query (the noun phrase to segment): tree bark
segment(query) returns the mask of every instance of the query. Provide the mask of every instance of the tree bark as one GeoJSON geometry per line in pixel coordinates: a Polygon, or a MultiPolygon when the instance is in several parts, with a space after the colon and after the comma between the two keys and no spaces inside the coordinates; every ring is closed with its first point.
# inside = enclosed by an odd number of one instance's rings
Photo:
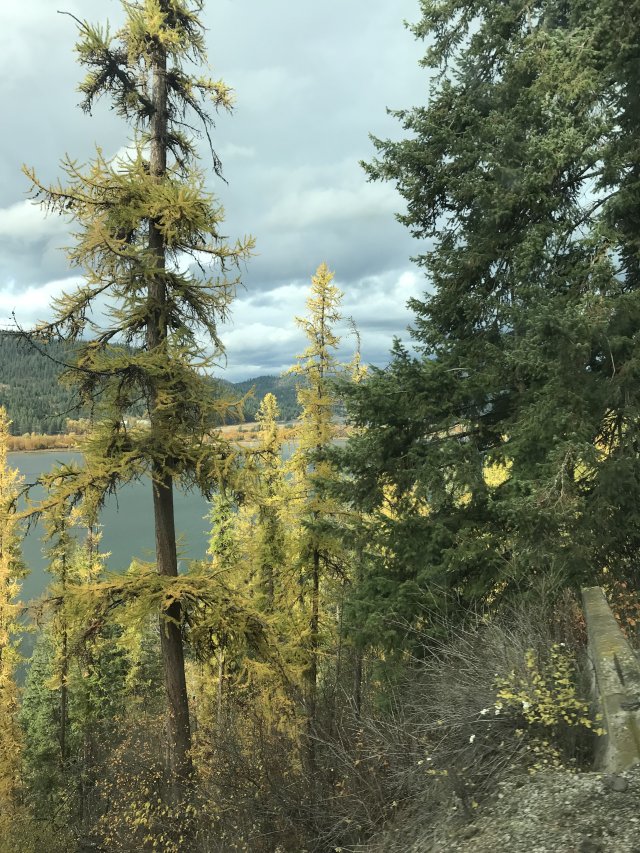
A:
{"type": "MultiPolygon", "coordinates": [[[[193,767],[190,754],[191,744],[191,735],[182,638],[180,626],[181,612],[180,602],[174,602],[166,612],[166,617],[161,620],[160,633],[168,711],[168,729],[170,741],[170,757],[172,774],[177,782],[186,781],[192,776],[193,767]]],[[[153,487],[153,494],[157,567],[159,574],[177,578],[177,563],[172,484],[171,477],[156,471],[153,487]]]]}
{"type": "MultiPolygon", "coordinates": [[[[353,695],[355,715],[358,721],[361,715],[362,700],[363,666],[363,648],[361,643],[357,639],[354,651],[355,653],[353,681],[353,695]]],[[[361,588],[364,577],[363,563],[364,559],[364,551],[361,546],[357,550],[355,580],[356,588],[361,588]]]]}
{"type": "Polygon", "coordinates": [[[217,719],[218,737],[220,736],[222,725],[223,692],[224,678],[224,651],[222,647],[218,651],[218,668],[217,691],[217,719]]]}
{"type": "MultiPolygon", "coordinates": [[[[67,740],[68,702],[68,636],[66,616],[63,616],[61,626],[60,696],[60,728],[59,732],[60,738],[60,748],[61,764],[64,770],[66,766],[68,749],[67,740]]],[[[63,596],[66,596],[67,568],[67,562],[66,553],[62,557],[61,583],[63,596]]]]}
{"type": "MultiPolygon", "coordinates": [[[[181,607],[179,602],[174,602],[161,620],[160,633],[167,702],[170,767],[172,777],[177,791],[189,781],[193,774],[191,755],[191,734],[181,629],[181,607]]],[[[157,570],[160,575],[178,577],[173,497],[173,479],[159,460],[153,464],[153,499],[157,570]]],[[[150,174],[160,180],[166,174],[167,158],[167,83],[166,79],[167,59],[165,51],[158,47],[152,70],[154,112],[151,121],[150,174]]],[[[150,352],[163,345],[168,337],[164,307],[166,300],[164,273],[166,261],[166,250],[163,236],[156,222],[150,219],[148,245],[154,256],[158,274],[149,286],[150,313],[147,331],[147,344],[150,352]]],[[[158,424],[157,411],[157,387],[150,387],[150,418],[152,431],[158,424]]]]}
{"type": "Polygon", "coordinates": [[[314,547],[312,565],[312,590],[310,628],[310,660],[307,677],[307,761],[312,784],[315,780],[316,770],[316,752],[315,745],[317,725],[317,690],[318,668],[319,638],[319,599],[320,577],[320,551],[314,547]]]}
{"type": "Polygon", "coordinates": [[[360,721],[362,704],[362,686],[363,664],[363,653],[361,647],[357,646],[355,651],[355,655],[353,679],[353,694],[354,710],[356,719],[360,721]]]}
{"type": "Polygon", "coordinates": [[[66,767],[67,757],[67,730],[68,708],[68,646],[66,624],[63,628],[62,639],[62,654],[60,677],[61,681],[60,696],[60,751],[62,768],[66,767]]]}

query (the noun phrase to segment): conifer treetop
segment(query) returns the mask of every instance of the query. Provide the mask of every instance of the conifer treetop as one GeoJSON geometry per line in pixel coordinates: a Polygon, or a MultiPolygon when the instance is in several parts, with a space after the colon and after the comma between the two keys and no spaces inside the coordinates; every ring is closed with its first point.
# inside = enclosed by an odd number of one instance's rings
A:
{"type": "MultiPolygon", "coordinates": [[[[207,108],[231,109],[231,91],[222,83],[186,72],[188,62],[205,62],[206,52],[199,14],[203,3],[184,0],[146,0],[136,3],[124,2],[125,24],[114,36],[107,27],[79,22],[78,58],[89,70],[80,87],[87,111],[99,97],[109,97],[115,110],[130,123],[134,135],[126,152],[110,158],[98,146],[93,161],[82,165],[67,154],[61,165],[67,179],[47,185],[25,166],[35,197],[47,210],[73,219],[76,243],[68,250],[69,263],[83,272],[83,284],[54,301],[54,320],[40,324],[35,333],[42,338],[79,341],[78,357],[62,378],[77,389],[80,402],[94,411],[97,426],[87,444],[91,458],[110,461],[106,471],[102,463],[80,477],[69,468],[58,485],[59,497],[77,500],[91,483],[101,492],[112,491],[118,482],[151,470],[164,472],[209,491],[213,465],[230,454],[213,437],[229,406],[215,397],[208,375],[225,355],[218,327],[227,318],[242,264],[251,254],[254,242],[249,236],[230,243],[222,235],[223,209],[208,188],[208,178],[198,164],[195,135],[208,134],[214,123],[207,108]],[[152,423],[152,429],[128,426],[128,416],[134,408],[152,423]]],[[[214,154],[214,171],[221,171],[214,154]]]]}
{"type": "Polygon", "coordinates": [[[297,356],[298,363],[291,368],[291,372],[305,376],[307,384],[298,388],[298,402],[302,408],[301,427],[298,431],[299,449],[293,458],[302,461],[306,454],[325,446],[331,441],[333,434],[333,408],[335,400],[328,381],[340,372],[342,367],[335,354],[340,340],[333,328],[342,318],[339,308],[343,294],[333,283],[334,273],[330,271],[326,263],[321,263],[312,279],[311,290],[307,302],[308,316],[296,318],[296,322],[304,331],[309,343],[303,353],[297,356]]]}
{"type": "MultiPolygon", "coordinates": [[[[167,145],[179,161],[191,158],[195,153],[189,135],[200,130],[186,121],[189,111],[197,117],[213,151],[209,130],[214,126],[208,108],[230,110],[233,102],[232,92],[223,81],[204,76],[190,76],[185,71],[185,64],[189,62],[207,65],[207,59],[203,25],[198,17],[204,5],[200,0],[146,0],[137,3],[123,2],[125,25],[113,35],[108,27],[80,21],[80,39],[75,47],[80,63],[90,69],[78,89],[83,96],[81,107],[90,113],[95,101],[106,95],[111,97],[115,111],[138,129],[146,129],[155,110],[150,96],[152,59],[162,53],[170,62],[166,75],[168,132],[167,145]]],[[[221,163],[214,153],[214,169],[221,175],[221,163]]]]}

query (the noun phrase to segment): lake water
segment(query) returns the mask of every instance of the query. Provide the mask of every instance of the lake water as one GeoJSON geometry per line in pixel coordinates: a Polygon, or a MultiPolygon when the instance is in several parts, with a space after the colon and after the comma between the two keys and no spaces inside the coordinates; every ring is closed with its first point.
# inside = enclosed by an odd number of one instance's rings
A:
{"type": "MultiPolygon", "coordinates": [[[[155,540],[153,523],[151,482],[147,479],[123,486],[116,496],[109,496],[101,515],[102,531],[101,552],[111,552],[106,565],[110,571],[124,571],[133,559],[154,560],[155,540]]],[[[179,559],[200,559],[205,558],[209,534],[209,524],[205,517],[209,508],[207,501],[197,492],[181,493],[176,490],[175,499],[176,532],[179,539],[179,559]]],[[[35,525],[26,535],[23,545],[23,555],[30,572],[23,584],[22,599],[27,600],[42,594],[49,580],[43,555],[43,525],[35,525]]],[[[8,453],[8,464],[19,471],[27,483],[34,482],[40,474],[49,471],[58,464],[81,460],[81,454],[76,452],[46,451],[47,452],[8,453]]],[[[33,489],[34,500],[43,494],[42,490],[33,489]]]]}

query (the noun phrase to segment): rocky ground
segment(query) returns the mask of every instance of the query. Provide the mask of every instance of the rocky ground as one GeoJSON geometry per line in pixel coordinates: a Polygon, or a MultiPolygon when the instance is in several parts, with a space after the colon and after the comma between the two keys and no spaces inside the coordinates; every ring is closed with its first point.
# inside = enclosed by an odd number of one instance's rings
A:
{"type": "Polygon", "coordinates": [[[497,792],[470,817],[461,815],[461,804],[453,801],[448,805],[448,812],[427,829],[418,805],[393,826],[370,849],[370,853],[495,853],[640,853],[640,768],[615,775],[553,771],[542,772],[534,776],[514,777],[499,784],[497,792]]]}

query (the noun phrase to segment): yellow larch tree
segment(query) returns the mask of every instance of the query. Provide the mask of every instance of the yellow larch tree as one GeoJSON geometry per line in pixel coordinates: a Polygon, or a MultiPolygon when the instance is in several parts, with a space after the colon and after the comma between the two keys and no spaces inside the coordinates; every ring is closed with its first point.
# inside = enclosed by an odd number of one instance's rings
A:
{"type": "Polygon", "coordinates": [[[4,407],[0,407],[0,723],[0,840],[10,837],[12,822],[16,812],[21,756],[21,739],[18,718],[18,690],[15,679],[15,671],[20,659],[18,650],[19,616],[21,606],[18,600],[22,578],[25,572],[20,553],[20,534],[15,508],[16,499],[20,484],[20,478],[17,471],[8,466],[7,449],[10,422],[4,407]]]}
{"type": "Polygon", "coordinates": [[[315,745],[317,734],[317,703],[321,629],[321,586],[329,570],[335,567],[336,543],[324,524],[335,515],[336,504],[321,485],[336,478],[338,472],[325,455],[335,436],[334,412],[336,401],[331,382],[343,369],[336,355],[339,339],[334,330],[341,317],[339,308],[343,293],[333,284],[334,275],[324,262],[312,277],[311,292],[306,304],[308,315],[295,320],[305,333],[309,344],[291,371],[304,378],[298,389],[298,400],[302,410],[296,437],[298,446],[291,459],[301,526],[300,556],[302,605],[308,615],[307,642],[308,661],[305,676],[305,701],[308,724],[307,739],[307,760],[309,773],[313,776],[316,772],[315,745]]]}
{"type": "Polygon", "coordinates": [[[255,535],[254,544],[257,572],[257,581],[260,605],[263,610],[270,613],[277,609],[289,608],[283,597],[283,590],[287,585],[285,581],[288,533],[283,522],[283,513],[286,502],[286,481],[282,460],[282,443],[277,422],[280,414],[276,397],[269,392],[262,400],[257,413],[257,420],[259,427],[255,457],[259,476],[259,493],[255,501],[254,516],[255,535]]]}

